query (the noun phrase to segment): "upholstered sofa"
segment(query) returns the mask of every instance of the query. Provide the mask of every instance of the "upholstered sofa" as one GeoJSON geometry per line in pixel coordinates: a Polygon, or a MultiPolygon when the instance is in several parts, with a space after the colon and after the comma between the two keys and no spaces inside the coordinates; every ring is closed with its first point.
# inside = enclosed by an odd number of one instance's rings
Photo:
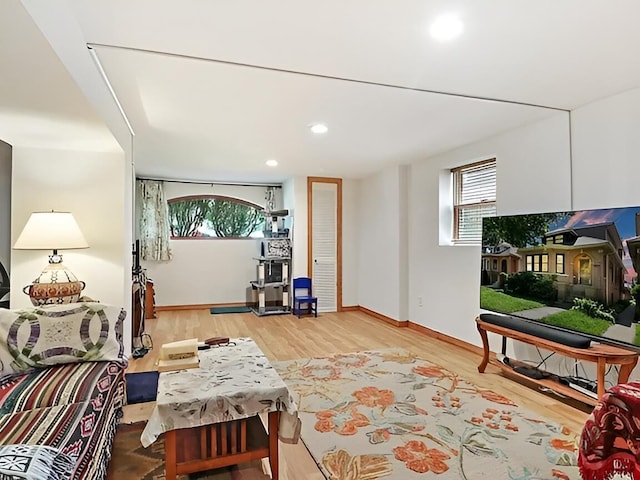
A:
{"type": "Polygon", "coordinates": [[[127,363],[122,340],[124,309],[97,303],[74,303],[12,310],[0,309],[0,478],[76,479],[99,480],[105,478],[117,425],[121,416],[125,390],[124,373],[127,363]]]}
{"type": "Polygon", "coordinates": [[[581,477],[585,480],[631,480],[640,479],[640,382],[629,382],[610,387],[601,398],[584,425],[580,441],[580,447],[578,461],[581,477]]]}

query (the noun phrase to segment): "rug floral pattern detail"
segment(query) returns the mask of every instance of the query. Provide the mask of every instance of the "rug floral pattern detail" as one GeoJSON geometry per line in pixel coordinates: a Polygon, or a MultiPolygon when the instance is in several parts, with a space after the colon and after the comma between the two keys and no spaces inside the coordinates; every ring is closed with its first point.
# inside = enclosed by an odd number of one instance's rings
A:
{"type": "Polygon", "coordinates": [[[494,480],[571,480],[580,478],[577,465],[577,433],[520,407],[504,395],[474,384],[447,369],[401,349],[339,354],[326,358],[301,359],[273,364],[297,401],[302,422],[302,439],[326,478],[331,480],[420,479],[458,479],[471,480],[487,478],[494,480]]]}

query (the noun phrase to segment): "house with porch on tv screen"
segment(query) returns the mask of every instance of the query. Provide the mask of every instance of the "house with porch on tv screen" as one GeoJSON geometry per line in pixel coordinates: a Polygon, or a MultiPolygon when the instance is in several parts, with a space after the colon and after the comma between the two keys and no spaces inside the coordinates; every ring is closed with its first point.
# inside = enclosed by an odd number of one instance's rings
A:
{"type": "Polygon", "coordinates": [[[518,249],[506,241],[494,246],[483,246],[481,274],[482,274],[481,285],[489,285],[492,287],[502,287],[503,280],[500,274],[511,274],[521,271],[521,257],[518,253],[518,249]]]}
{"type": "Polygon", "coordinates": [[[623,262],[623,243],[614,222],[608,222],[580,227],[562,228],[547,232],[542,238],[542,244],[518,249],[518,253],[521,257],[520,269],[537,273],[555,275],[558,301],[570,302],[575,298],[588,298],[610,305],[627,297],[627,290],[625,283],[626,268],[623,262]]]}
{"type": "MultiPolygon", "coordinates": [[[[518,248],[506,242],[493,246],[483,246],[481,284],[500,289],[503,285],[504,277],[500,274],[511,274],[524,271],[554,275],[558,301],[570,303],[576,298],[589,298],[610,305],[629,298],[628,286],[625,282],[625,275],[629,273],[624,263],[623,242],[614,221],[583,226],[563,227],[546,232],[541,238],[541,244],[518,248]]],[[[640,262],[640,236],[626,240],[633,265],[640,262]]]]}

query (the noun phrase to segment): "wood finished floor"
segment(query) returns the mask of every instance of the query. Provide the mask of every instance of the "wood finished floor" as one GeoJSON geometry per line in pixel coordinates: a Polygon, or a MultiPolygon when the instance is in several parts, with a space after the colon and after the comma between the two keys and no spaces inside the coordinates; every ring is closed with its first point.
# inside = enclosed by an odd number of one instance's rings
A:
{"type": "MultiPolygon", "coordinates": [[[[323,313],[316,318],[308,317],[298,318],[292,315],[280,315],[257,317],[252,313],[211,315],[208,309],[158,312],[157,318],[145,320],[145,330],[152,338],[155,348],[142,358],[130,360],[128,372],[154,371],[161,344],[168,342],[192,338],[204,339],[215,336],[248,337],[253,339],[271,361],[278,361],[394,347],[402,347],[446,368],[475,383],[505,395],[520,405],[565,425],[579,433],[588,415],[586,406],[581,410],[565,403],[555,397],[543,394],[502,375],[497,367],[490,364],[484,374],[478,373],[477,367],[481,359],[479,354],[430,337],[410,329],[392,326],[361,312],[323,313]]],[[[295,446],[280,444],[280,478],[284,480],[324,480],[303,444],[295,446]]],[[[475,330],[474,319],[469,319],[469,328],[475,330]]]]}

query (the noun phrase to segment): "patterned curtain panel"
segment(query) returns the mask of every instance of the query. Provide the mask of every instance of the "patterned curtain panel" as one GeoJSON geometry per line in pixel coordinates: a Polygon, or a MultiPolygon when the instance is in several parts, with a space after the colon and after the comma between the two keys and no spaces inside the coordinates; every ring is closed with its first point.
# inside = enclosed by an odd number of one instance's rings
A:
{"type": "Polygon", "coordinates": [[[142,260],[161,261],[169,261],[171,258],[171,252],[169,244],[170,232],[168,209],[168,205],[165,199],[162,182],[149,180],[137,180],[137,193],[141,201],[140,234],[140,252],[142,260]]]}

